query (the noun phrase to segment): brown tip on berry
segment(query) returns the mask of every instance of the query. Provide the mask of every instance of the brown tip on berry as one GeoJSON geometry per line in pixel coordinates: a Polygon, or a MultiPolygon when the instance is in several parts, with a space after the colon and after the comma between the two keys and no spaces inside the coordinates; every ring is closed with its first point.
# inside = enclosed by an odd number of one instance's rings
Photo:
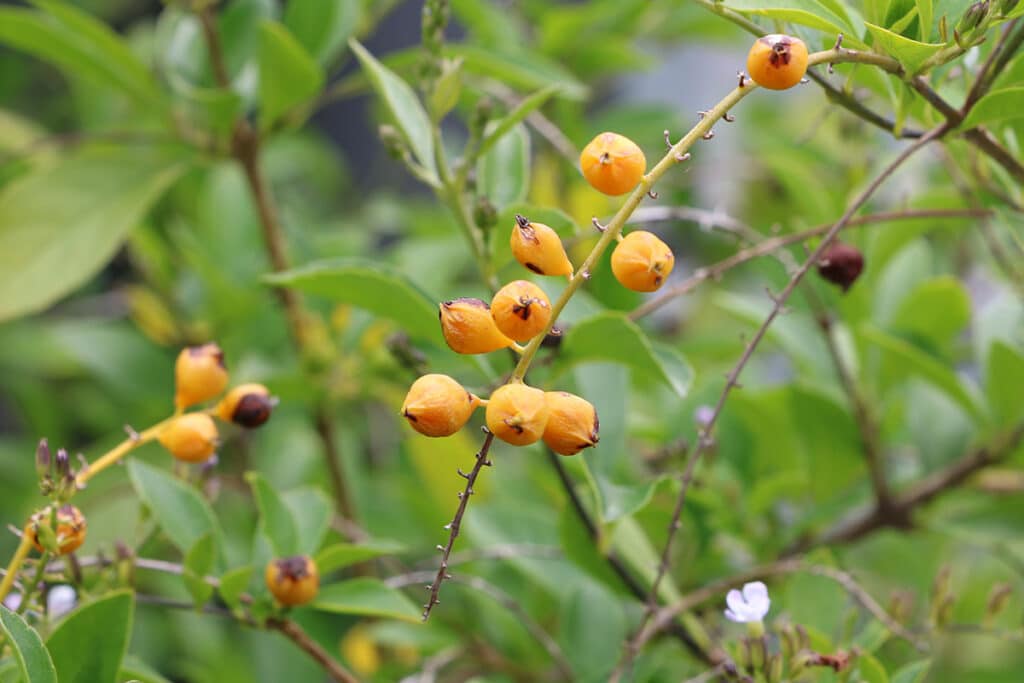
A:
{"type": "Polygon", "coordinates": [[[271,396],[255,393],[251,393],[242,397],[239,401],[232,416],[232,422],[245,427],[252,428],[260,426],[269,420],[275,401],[271,396]]]}
{"type": "Polygon", "coordinates": [[[515,220],[518,227],[524,229],[529,228],[530,222],[528,219],[520,214],[515,214],[515,220]]]}
{"type": "Polygon", "coordinates": [[[294,556],[276,560],[276,565],[280,572],[278,578],[278,582],[282,582],[287,579],[298,580],[305,578],[309,575],[309,568],[306,558],[302,556],[294,556]]]}

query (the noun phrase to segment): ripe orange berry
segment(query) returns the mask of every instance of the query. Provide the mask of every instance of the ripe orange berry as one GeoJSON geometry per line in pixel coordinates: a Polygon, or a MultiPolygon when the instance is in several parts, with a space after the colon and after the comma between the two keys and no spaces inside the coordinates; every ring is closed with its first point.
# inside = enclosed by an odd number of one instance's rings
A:
{"type": "Polygon", "coordinates": [[[428,437],[443,437],[452,435],[464,426],[480,402],[479,398],[469,392],[451,377],[441,374],[430,374],[419,377],[410,387],[402,407],[402,413],[414,430],[428,437]]]}
{"type": "Polygon", "coordinates": [[[259,427],[269,419],[273,408],[276,404],[276,399],[270,395],[269,390],[262,384],[249,383],[232,388],[222,400],[216,405],[215,412],[218,417],[226,422],[231,422],[247,428],[259,427]]]}
{"type": "Polygon", "coordinates": [[[572,275],[573,269],[560,238],[553,229],[543,223],[533,223],[524,217],[516,214],[516,224],[513,228],[510,242],[513,255],[520,264],[539,275],[572,275]]]}
{"type": "Polygon", "coordinates": [[[440,304],[439,316],[444,337],[450,348],[458,353],[465,354],[475,354],[486,353],[511,346],[514,342],[502,333],[496,325],[487,303],[482,300],[473,298],[460,298],[451,301],[447,301],[440,304]]]}
{"type": "Polygon", "coordinates": [[[489,399],[486,410],[486,421],[488,429],[498,438],[514,445],[527,445],[538,441],[542,436],[548,420],[549,410],[542,390],[519,383],[505,384],[496,390],[489,399]]]}
{"type": "Polygon", "coordinates": [[[285,558],[270,560],[265,569],[265,583],[272,594],[281,605],[292,606],[306,604],[315,598],[319,589],[319,574],[315,563],[309,556],[294,556],[285,558]]]}
{"type": "Polygon", "coordinates": [[[646,160],[642,150],[631,140],[617,133],[605,132],[595,137],[582,151],[580,159],[581,170],[587,181],[596,189],[602,193],[615,196],[624,194],[632,190],[640,181],[646,169],[646,160]]]}
{"type": "MultiPolygon", "coordinates": [[[[86,519],[79,509],[69,504],[65,504],[58,509],[56,517],[56,546],[58,554],[65,555],[74,552],[83,544],[86,536],[87,526],[86,519]]],[[[47,508],[33,515],[29,524],[26,529],[35,548],[40,552],[44,551],[43,545],[39,541],[39,528],[43,525],[48,527],[51,523],[51,509],[47,508]]]]}
{"type": "Polygon", "coordinates": [[[491,304],[491,313],[498,328],[502,333],[519,342],[525,342],[544,331],[551,317],[551,306],[548,297],[536,284],[522,280],[516,280],[502,287],[495,295],[491,304]]]}
{"type": "Polygon", "coordinates": [[[228,375],[224,362],[224,354],[218,345],[213,342],[204,345],[186,348],[181,351],[176,361],[175,368],[176,391],[175,398],[175,405],[180,410],[215,397],[223,392],[228,382],[228,375]]]}
{"type": "Polygon", "coordinates": [[[159,442],[176,458],[183,461],[195,463],[207,461],[214,453],[218,443],[218,433],[216,425],[212,418],[204,413],[188,413],[175,418],[168,426],[161,431],[158,437],[159,442]]]}
{"type": "Polygon", "coordinates": [[[561,455],[571,456],[586,448],[595,446],[599,440],[599,423],[596,410],[592,404],[579,396],[566,392],[546,392],[545,397],[549,411],[548,421],[542,437],[545,444],[555,452],[561,455]]]}
{"type": "Polygon", "coordinates": [[[759,85],[767,89],[780,90],[791,88],[802,80],[806,72],[808,61],[808,51],[804,42],[798,38],[780,34],[773,34],[759,38],[750,49],[747,61],[747,71],[751,78],[759,85]]]}
{"type": "Polygon", "coordinates": [[[612,271],[618,281],[627,288],[638,292],[652,292],[658,289],[674,268],[674,256],[669,247],[652,233],[645,231],[635,231],[626,235],[622,241],[616,245],[611,257],[612,271]]]}

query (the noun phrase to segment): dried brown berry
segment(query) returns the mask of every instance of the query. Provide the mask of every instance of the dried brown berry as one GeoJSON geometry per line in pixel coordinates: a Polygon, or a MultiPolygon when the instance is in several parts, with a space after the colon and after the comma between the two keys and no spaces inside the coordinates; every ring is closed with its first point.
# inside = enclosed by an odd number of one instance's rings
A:
{"type": "Polygon", "coordinates": [[[560,238],[553,229],[543,223],[533,223],[518,213],[515,218],[516,224],[513,228],[510,243],[513,255],[519,263],[531,271],[540,275],[572,275],[573,269],[560,238]]]}
{"type": "Polygon", "coordinates": [[[653,292],[660,288],[674,267],[674,256],[670,248],[654,234],[647,231],[635,231],[626,235],[622,241],[616,245],[611,257],[611,266],[616,279],[624,286],[632,290],[642,292],[653,292]]]}
{"type": "Polygon", "coordinates": [[[402,407],[402,414],[417,432],[430,437],[443,437],[452,435],[464,426],[474,411],[481,403],[478,397],[469,392],[451,377],[441,374],[428,374],[417,379],[410,387],[402,407]]]}
{"type": "Polygon", "coordinates": [[[494,392],[487,403],[486,414],[487,427],[496,437],[514,445],[528,445],[541,439],[548,420],[549,410],[542,390],[519,383],[511,383],[501,387],[494,392]]]}
{"type": "Polygon", "coordinates": [[[181,410],[215,397],[224,391],[228,382],[228,373],[225,366],[223,352],[217,344],[210,343],[199,346],[187,347],[181,351],[176,361],[175,368],[176,389],[175,400],[176,407],[181,410]]]}
{"type": "Polygon", "coordinates": [[[818,271],[822,278],[839,286],[846,292],[858,278],[863,270],[864,262],[863,256],[860,250],[849,244],[834,242],[826,248],[817,265],[818,271]]]}
{"type": "Polygon", "coordinates": [[[231,389],[227,394],[217,405],[215,411],[218,417],[227,422],[231,422],[247,428],[254,428],[262,425],[270,418],[273,408],[276,404],[276,399],[270,395],[269,391],[265,386],[260,384],[251,383],[237,386],[231,389]]]}
{"type": "Polygon", "coordinates": [[[475,354],[486,353],[511,346],[514,342],[500,331],[496,325],[487,303],[482,300],[473,298],[462,298],[440,303],[439,316],[444,337],[450,348],[458,353],[467,354],[475,354]]]}
{"type": "Polygon", "coordinates": [[[498,328],[503,334],[519,342],[525,342],[544,331],[551,318],[551,306],[548,297],[536,284],[522,280],[516,280],[502,287],[495,295],[491,304],[491,313],[498,328]]]}
{"type": "Polygon", "coordinates": [[[218,442],[218,433],[216,425],[212,418],[204,413],[188,413],[175,418],[168,426],[161,431],[158,437],[159,442],[176,458],[183,461],[195,463],[207,461],[215,452],[218,442]]]}
{"type": "Polygon", "coordinates": [[[265,568],[265,582],[267,587],[278,602],[285,606],[295,606],[305,604],[313,600],[317,595],[319,588],[319,576],[318,569],[314,561],[309,556],[295,556],[271,560],[265,568]]]}
{"type": "Polygon", "coordinates": [[[542,437],[550,449],[561,455],[572,456],[586,448],[595,446],[599,440],[599,423],[596,410],[591,403],[580,397],[567,392],[546,392],[545,397],[549,411],[548,421],[542,437]]]}

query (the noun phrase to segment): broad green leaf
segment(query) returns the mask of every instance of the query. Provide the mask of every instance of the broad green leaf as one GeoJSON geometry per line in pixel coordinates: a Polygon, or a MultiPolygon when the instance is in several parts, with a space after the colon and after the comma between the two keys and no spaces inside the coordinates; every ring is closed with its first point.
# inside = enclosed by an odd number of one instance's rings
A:
{"type": "Polygon", "coordinates": [[[139,683],[171,683],[171,681],[137,657],[131,654],[127,654],[122,664],[118,679],[130,683],[137,681],[139,683]]]}
{"type": "Polygon", "coordinates": [[[403,550],[403,546],[397,543],[389,541],[375,541],[371,540],[359,544],[339,543],[328,546],[315,555],[315,559],[318,569],[322,575],[381,556],[398,553],[403,550]]]}
{"type": "Polygon", "coordinates": [[[207,502],[197,491],[166,472],[137,460],[130,460],[128,466],[128,473],[135,491],[152,513],[154,520],[159,524],[170,540],[183,554],[188,553],[204,535],[210,534],[216,537],[220,535],[219,526],[212,510],[207,502]]]}
{"type": "Polygon", "coordinates": [[[946,45],[939,43],[922,43],[893,32],[880,26],[868,23],[866,26],[883,50],[898,61],[910,75],[916,73],[926,61],[946,45]]]}
{"type": "Polygon", "coordinates": [[[130,639],[134,607],[134,596],[129,590],[113,592],[91,603],[79,607],[60,623],[46,641],[46,645],[52,657],[60,683],[115,683],[130,639]]]}
{"type": "Polygon", "coordinates": [[[919,36],[922,41],[926,42],[930,41],[934,8],[933,5],[933,0],[915,0],[917,12],[919,20],[920,31],[919,36]]]}
{"type": "Polygon", "coordinates": [[[478,188],[481,194],[489,199],[499,209],[512,202],[519,202],[524,199],[529,188],[530,174],[530,142],[528,133],[522,124],[518,124],[508,133],[496,141],[489,151],[480,158],[477,167],[478,188]]]}
{"type": "Polygon", "coordinates": [[[289,0],[284,13],[283,23],[310,54],[325,66],[335,58],[353,32],[360,19],[361,3],[357,0],[322,0],[318,2],[311,2],[307,0],[289,0]]]}
{"type": "Polygon", "coordinates": [[[213,587],[205,580],[207,575],[211,573],[214,567],[216,559],[216,546],[214,537],[212,533],[206,533],[195,543],[185,556],[183,576],[183,580],[197,607],[201,606],[209,600],[213,593],[213,587]]]}
{"type": "Polygon", "coordinates": [[[794,23],[822,31],[832,39],[840,33],[844,33],[844,44],[858,49],[864,49],[868,46],[862,42],[855,26],[851,25],[848,17],[843,17],[834,13],[822,3],[812,0],[775,0],[767,5],[752,0],[727,0],[724,5],[743,14],[761,16],[780,21],[794,23]]]}
{"type": "Polygon", "coordinates": [[[275,557],[287,557],[296,555],[299,542],[296,524],[291,512],[283,500],[259,472],[246,472],[245,478],[252,488],[259,511],[260,519],[259,525],[269,542],[275,557]]]}
{"type": "Polygon", "coordinates": [[[410,85],[376,59],[357,41],[351,39],[348,44],[358,58],[374,90],[383,101],[405,140],[409,145],[416,159],[430,174],[435,176],[437,172],[433,146],[432,127],[426,111],[410,85]]]}
{"type": "Polygon", "coordinates": [[[931,664],[931,660],[921,660],[907,665],[892,674],[891,683],[923,683],[927,674],[931,664]]]}
{"type": "Polygon", "coordinates": [[[917,337],[931,340],[938,344],[943,345],[950,343],[970,322],[971,308],[970,298],[964,286],[955,277],[945,276],[923,282],[904,298],[892,322],[893,329],[917,337]]]}
{"type": "MultiPolygon", "coordinates": [[[[234,569],[223,574],[220,578],[218,592],[226,604],[233,608],[238,608],[241,603],[240,597],[245,591],[249,584],[254,574],[254,568],[248,565],[234,569]]],[[[322,573],[323,569],[318,565],[318,567],[322,573]]]]}
{"type": "Polygon", "coordinates": [[[533,93],[521,101],[513,110],[490,126],[480,145],[479,152],[482,156],[487,153],[493,145],[552,97],[561,90],[561,86],[557,84],[551,84],[533,93]]]}
{"type": "Polygon", "coordinates": [[[320,547],[330,527],[333,513],[333,503],[322,490],[310,486],[285,492],[282,496],[282,500],[290,512],[297,531],[297,554],[313,555],[320,547]]]}
{"type": "Polygon", "coordinates": [[[579,681],[605,681],[618,660],[621,642],[627,635],[627,625],[622,601],[601,585],[591,581],[584,581],[568,588],[569,593],[562,603],[559,621],[559,641],[579,681]]]}
{"type": "Polygon", "coordinates": [[[982,125],[987,125],[1024,117],[1024,87],[1008,87],[989,92],[976,103],[960,126],[963,131],[982,125]]]}
{"type": "Polygon", "coordinates": [[[311,100],[318,94],[324,83],[324,72],[314,59],[284,26],[276,22],[265,20],[260,23],[259,64],[259,94],[261,125],[266,128],[282,115],[294,108],[311,100]]]}
{"type": "Polygon", "coordinates": [[[1021,391],[1024,386],[1024,357],[1013,348],[998,339],[988,348],[985,387],[990,408],[995,417],[999,419],[999,424],[1014,424],[1024,416],[1024,398],[1021,391]]]}
{"type": "Polygon", "coordinates": [[[452,44],[445,47],[445,55],[451,57],[458,56],[464,58],[464,68],[466,72],[494,79],[510,87],[520,90],[530,91],[556,84],[560,86],[560,96],[570,99],[582,100],[588,97],[589,93],[588,87],[575,78],[572,73],[559,64],[543,57],[535,51],[523,51],[513,55],[507,55],[497,51],[480,46],[464,44],[452,44]]]}
{"type": "Polygon", "coordinates": [[[402,273],[382,263],[353,259],[340,259],[315,262],[286,272],[269,275],[264,280],[274,285],[291,287],[312,294],[323,296],[337,302],[351,304],[398,323],[414,338],[442,344],[443,340],[438,322],[438,304],[422,291],[402,273]]]}
{"type": "Polygon", "coordinates": [[[139,223],[153,204],[186,168],[181,159],[151,152],[141,153],[121,148],[82,154],[34,171],[6,185],[0,192],[0,321],[42,310],[87,281],[110,260],[131,229],[139,223]]]}
{"type": "Polygon", "coordinates": [[[24,621],[22,617],[0,604],[0,635],[3,635],[13,654],[18,669],[21,673],[21,680],[27,683],[58,683],[57,674],[53,662],[38,633],[24,621]]]}
{"type": "Polygon", "coordinates": [[[400,591],[389,587],[378,579],[363,577],[322,587],[311,606],[316,609],[327,612],[401,619],[412,622],[418,622],[421,617],[420,609],[400,591]]]}
{"type": "Polygon", "coordinates": [[[573,363],[595,360],[603,360],[622,364],[648,376],[662,381],[681,397],[687,394],[693,380],[693,371],[685,359],[674,350],[664,347],[655,348],[640,328],[623,314],[608,311],[583,320],[571,327],[564,337],[562,348],[562,362],[573,363]]]}

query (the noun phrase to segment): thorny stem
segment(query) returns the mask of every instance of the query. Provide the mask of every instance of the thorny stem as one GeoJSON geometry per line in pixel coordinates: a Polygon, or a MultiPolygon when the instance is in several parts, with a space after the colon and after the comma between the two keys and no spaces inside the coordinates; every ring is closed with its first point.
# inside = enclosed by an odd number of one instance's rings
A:
{"type": "Polygon", "coordinates": [[[26,527],[20,538],[19,544],[6,569],[5,575],[0,583],[0,604],[4,600],[13,585],[18,572],[33,547],[28,527],[26,527]]]}

